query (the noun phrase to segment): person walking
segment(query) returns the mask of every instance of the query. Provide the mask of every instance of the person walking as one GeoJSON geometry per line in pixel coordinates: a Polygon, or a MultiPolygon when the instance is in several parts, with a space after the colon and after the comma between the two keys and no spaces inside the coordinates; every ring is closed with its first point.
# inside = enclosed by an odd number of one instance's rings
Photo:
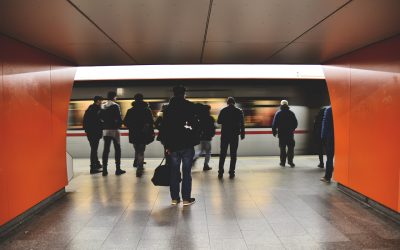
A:
{"type": "Polygon", "coordinates": [[[83,119],[83,127],[90,145],[91,150],[90,155],[90,174],[94,174],[102,172],[101,170],[102,166],[98,158],[98,148],[100,140],[102,137],[102,122],[100,118],[101,105],[103,98],[100,96],[95,96],[93,99],[93,104],[91,104],[85,112],[83,119]]]}
{"type": "Polygon", "coordinates": [[[327,156],[326,163],[325,176],[320,179],[321,181],[329,183],[331,180],[333,172],[334,144],[334,131],[333,118],[331,105],[325,110],[322,125],[321,137],[325,144],[326,148],[326,152],[327,156]]]}
{"type": "Polygon", "coordinates": [[[294,132],[298,125],[297,119],[294,113],[290,109],[287,100],[282,100],[281,103],[280,110],[276,112],[273,121],[272,128],[273,136],[278,135],[279,140],[280,154],[280,166],[285,167],[286,161],[287,157],[288,163],[291,167],[296,167],[293,161],[294,155],[295,140],[294,139],[294,132]],[[287,151],[285,150],[287,146],[287,151]]]}
{"type": "Polygon", "coordinates": [[[219,165],[218,178],[221,179],[223,178],[224,170],[224,165],[227,153],[228,145],[230,149],[230,159],[231,157],[229,172],[229,176],[231,179],[235,178],[235,172],[237,157],[237,152],[239,141],[239,134],[242,141],[245,137],[244,117],[243,111],[235,106],[235,99],[232,97],[227,97],[227,106],[221,110],[217,120],[218,124],[221,124],[221,137],[220,152],[219,165]]]}
{"type": "Polygon", "coordinates": [[[140,92],[134,96],[134,102],[132,102],[132,107],[128,110],[124,119],[124,123],[129,130],[129,142],[133,144],[135,152],[134,167],[137,167],[136,174],[137,177],[141,177],[143,173],[144,169],[144,155],[145,149],[147,144],[151,143],[154,139],[153,118],[151,111],[149,107],[148,103],[143,101],[143,96],[140,92]]]}
{"type": "Polygon", "coordinates": [[[117,98],[116,92],[110,91],[107,96],[108,99],[106,103],[102,106],[101,117],[104,123],[103,130],[104,147],[102,159],[103,165],[103,171],[102,175],[107,177],[108,173],[107,169],[108,163],[108,158],[110,150],[111,143],[112,141],[114,146],[115,152],[115,159],[116,169],[115,174],[120,175],[126,173],[126,171],[122,170],[120,166],[121,162],[121,157],[120,134],[119,129],[122,125],[122,121],[120,107],[116,102],[117,98]]]}
{"type": "Polygon", "coordinates": [[[185,95],[186,89],[182,86],[178,86],[173,88],[174,95],[165,109],[163,113],[162,124],[162,129],[161,130],[163,134],[162,139],[163,144],[169,157],[171,167],[170,192],[173,206],[180,203],[180,185],[179,181],[180,177],[180,166],[182,161],[182,191],[183,205],[185,206],[193,204],[195,202],[195,198],[191,197],[192,181],[191,172],[193,156],[194,156],[194,146],[199,144],[200,140],[198,132],[199,127],[198,114],[195,104],[185,99],[185,95]]]}
{"type": "Polygon", "coordinates": [[[320,168],[324,168],[323,153],[324,155],[324,143],[321,137],[322,125],[323,118],[324,114],[326,108],[321,108],[318,113],[314,120],[314,124],[313,131],[314,139],[317,150],[317,151],[319,158],[319,163],[318,167],[320,168]]]}

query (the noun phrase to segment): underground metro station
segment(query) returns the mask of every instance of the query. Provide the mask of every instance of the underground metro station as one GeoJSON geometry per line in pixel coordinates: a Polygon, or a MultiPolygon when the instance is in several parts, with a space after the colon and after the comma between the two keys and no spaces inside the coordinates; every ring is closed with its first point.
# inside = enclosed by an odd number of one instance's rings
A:
{"type": "MultiPolygon", "coordinates": [[[[0,130],[0,249],[400,249],[400,168],[398,162],[400,87],[400,2],[396,0],[298,0],[246,1],[242,0],[102,1],[67,0],[2,0],[0,4],[0,130]],[[197,111],[207,106],[215,127],[208,153],[202,152],[203,138],[183,149],[191,149],[190,164],[174,160],[183,151],[170,145],[181,146],[182,136],[173,137],[174,127],[150,125],[155,137],[145,145],[144,160],[132,144],[126,113],[140,101],[145,102],[153,123],[160,117],[173,124],[186,110],[176,104],[177,113],[173,113],[174,99],[193,107],[185,114],[195,118],[201,131],[203,119],[197,111]],[[89,134],[84,128],[86,110],[96,101],[95,96],[101,97],[98,115],[103,127],[97,150],[98,171],[93,171],[89,134]],[[230,107],[240,112],[242,126],[236,135],[237,154],[231,142],[222,175],[221,164],[226,138],[223,131],[232,125],[222,121],[222,111],[230,107]],[[296,126],[292,129],[294,158],[283,159],[278,115],[286,108],[296,116],[296,126]],[[104,160],[104,148],[110,134],[102,115],[110,102],[116,102],[122,123],[115,130],[119,140],[113,140],[107,164],[104,160]],[[329,114],[331,110],[334,153],[332,178],[326,179],[331,151],[316,125],[319,116],[324,124],[329,114]],[[162,164],[171,169],[166,178],[170,187],[156,185],[151,181],[162,164]],[[177,182],[172,171],[179,171],[182,177],[182,195],[174,199],[172,183],[177,182]],[[190,198],[184,194],[190,176],[190,198]],[[326,143],[320,147],[315,138],[326,143]],[[322,149],[322,161],[317,154],[322,149]],[[120,148],[120,159],[115,142],[120,148]]],[[[192,134],[194,125],[186,123],[183,127],[192,134]]]]}

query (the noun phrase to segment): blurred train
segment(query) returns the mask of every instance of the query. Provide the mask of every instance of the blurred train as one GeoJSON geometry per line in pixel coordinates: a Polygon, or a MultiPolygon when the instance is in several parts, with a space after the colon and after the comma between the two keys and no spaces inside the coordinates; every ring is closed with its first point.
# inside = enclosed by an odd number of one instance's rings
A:
{"type": "MultiPolygon", "coordinates": [[[[325,80],[318,79],[314,80],[281,80],[265,79],[259,80],[249,79],[231,80],[161,80],[107,81],[85,81],[75,82],[69,106],[67,140],[67,151],[74,158],[88,158],[91,150],[82,127],[83,114],[92,101],[93,96],[98,95],[106,96],[108,91],[116,91],[118,95],[118,102],[121,107],[121,111],[123,118],[131,105],[135,93],[142,93],[149,104],[155,119],[163,104],[167,103],[172,94],[172,88],[178,84],[183,85],[187,88],[186,98],[196,103],[207,104],[211,106],[211,114],[216,120],[221,109],[226,106],[225,100],[229,96],[235,97],[238,107],[242,109],[245,116],[246,138],[239,143],[238,156],[262,156],[279,155],[278,139],[272,136],[271,128],[274,115],[279,108],[280,99],[288,99],[291,110],[296,114],[299,125],[295,133],[296,148],[295,146],[295,154],[313,154],[313,139],[312,134],[314,117],[322,106],[329,105],[329,97],[325,80]]],[[[123,158],[132,158],[134,154],[133,146],[128,141],[128,131],[124,126],[121,130],[121,145],[123,158]]],[[[160,142],[155,141],[146,147],[145,157],[163,157],[163,148],[160,142]]],[[[220,135],[220,128],[218,125],[217,133],[212,142],[212,154],[219,155],[220,135]]],[[[103,146],[101,141],[99,148],[99,156],[101,156],[103,146]]]]}

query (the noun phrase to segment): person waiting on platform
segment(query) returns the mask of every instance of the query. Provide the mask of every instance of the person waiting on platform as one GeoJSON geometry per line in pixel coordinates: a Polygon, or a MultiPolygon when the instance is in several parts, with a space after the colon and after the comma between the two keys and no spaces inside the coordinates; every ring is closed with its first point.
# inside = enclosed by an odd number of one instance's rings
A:
{"type": "Polygon", "coordinates": [[[319,163],[318,167],[320,168],[324,168],[323,153],[324,155],[324,143],[321,137],[322,125],[323,118],[324,114],[326,108],[321,108],[318,113],[314,120],[313,135],[319,158],[319,163]]]}
{"type": "Polygon", "coordinates": [[[173,87],[174,96],[171,98],[167,108],[163,111],[162,126],[161,130],[163,134],[162,138],[167,154],[169,154],[171,168],[170,191],[173,206],[180,203],[180,185],[179,181],[180,177],[180,166],[182,161],[182,191],[183,205],[185,206],[193,204],[196,199],[191,197],[192,181],[191,172],[194,153],[194,146],[199,144],[200,140],[198,132],[199,127],[198,114],[197,109],[195,104],[185,99],[185,93],[186,89],[182,86],[173,87]]]}
{"type": "Polygon", "coordinates": [[[201,104],[199,117],[200,121],[200,149],[199,151],[195,153],[193,165],[194,165],[196,161],[200,156],[203,153],[205,153],[205,159],[203,169],[203,171],[208,171],[212,169],[209,165],[210,160],[211,156],[211,141],[212,139],[215,135],[216,126],[215,125],[215,120],[211,115],[210,113],[211,107],[210,105],[202,105],[201,104]]]}
{"type": "Polygon", "coordinates": [[[115,151],[115,160],[116,168],[115,175],[121,175],[127,172],[120,168],[121,161],[121,157],[120,134],[119,129],[122,125],[122,121],[120,107],[116,102],[117,96],[116,92],[110,91],[107,96],[108,99],[106,103],[102,106],[101,117],[104,123],[103,129],[104,147],[102,159],[103,163],[103,171],[102,175],[107,177],[108,173],[107,168],[111,142],[113,142],[115,151]]]}
{"type": "Polygon", "coordinates": [[[333,170],[334,147],[334,131],[333,118],[331,105],[325,110],[322,125],[321,137],[325,144],[327,157],[326,163],[325,176],[320,179],[321,181],[329,183],[331,181],[333,170]]]}
{"type": "Polygon", "coordinates": [[[280,155],[280,166],[285,167],[287,157],[288,163],[291,167],[296,167],[293,161],[294,155],[295,140],[294,139],[294,132],[298,125],[298,123],[295,115],[290,109],[287,100],[282,100],[280,108],[275,114],[272,125],[272,130],[274,138],[277,134],[279,139],[280,155]],[[286,147],[289,149],[286,151],[286,147]]]}
{"type": "Polygon", "coordinates": [[[83,127],[86,133],[90,146],[91,150],[90,157],[90,174],[94,174],[102,172],[101,169],[102,167],[99,161],[98,156],[98,148],[100,140],[102,137],[102,120],[100,119],[101,105],[103,97],[99,96],[95,96],[93,100],[95,102],[89,106],[85,113],[83,117],[83,127]]]}
{"type": "Polygon", "coordinates": [[[134,163],[134,167],[137,167],[136,174],[137,177],[141,177],[143,173],[144,169],[144,155],[145,149],[147,144],[151,143],[154,139],[153,118],[151,111],[149,107],[148,103],[143,101],[143,96],[140,92],[134,96],[134,102],[132,102],[132,107],[127,112],[124,121],[124,123],[129,130],[129,142],[133,144],[135,152],[134,163]]]}
{"type": "Polygon", "coordinates": [[[229,176],[232,180],[235,176],[235,170],[237,158],[237,152],[239,141],[238,137],[240,136],[242,141],[245,137],[244,117],[243,111],[235,106],[235,99],[232,97],[227,97],[227,107],[223,108],[220,113],[217,120],[218,124],[221,124],[221,139],[220,152],[219,165],[218,178],[221,179],[223,178],[224,168],[224,163],[226,158],[228,146],[230,147],[230,155],[231,159],[230,163],[229,176]]]}

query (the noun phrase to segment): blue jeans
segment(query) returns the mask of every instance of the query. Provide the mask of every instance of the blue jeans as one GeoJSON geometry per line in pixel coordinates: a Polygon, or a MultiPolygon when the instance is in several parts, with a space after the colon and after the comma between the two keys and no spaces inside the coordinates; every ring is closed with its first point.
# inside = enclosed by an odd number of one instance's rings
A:
{"type": "Polygon", "coordinates": [[[170,154],[171,173],[170,190],[171,198],[174,200],[178,200],[180,197],[180,185],[179,181],[180,173],[180,166],[182,161],[182,196],[183,200],[189,200],[191,197],[192,179],[191,174],[192,162],[194,154],[194,148],[192,147],[181,150],[175,151],[170,154]]]}

